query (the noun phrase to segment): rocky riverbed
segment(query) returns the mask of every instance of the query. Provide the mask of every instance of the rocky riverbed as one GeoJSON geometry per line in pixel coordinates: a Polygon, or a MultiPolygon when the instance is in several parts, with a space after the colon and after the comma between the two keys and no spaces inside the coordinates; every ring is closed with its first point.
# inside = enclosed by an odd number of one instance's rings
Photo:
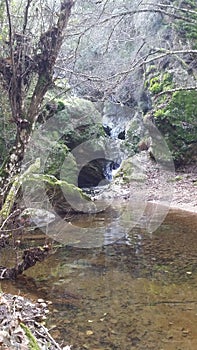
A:
{"type": "Polygon", "coordinates": [[[51,302],[46,302],[42,299],[38,299],[37,303],[33,303],[29,300],[21,296],[1,293],[0,296],[0,349],[5,350],[32,350],[30,349],[39,350],[69,350],[71,349],[69,345],[62,347],[54,340],[45,326],[44,323],[48,313],[49,313],[48,306],[51,302]]]}

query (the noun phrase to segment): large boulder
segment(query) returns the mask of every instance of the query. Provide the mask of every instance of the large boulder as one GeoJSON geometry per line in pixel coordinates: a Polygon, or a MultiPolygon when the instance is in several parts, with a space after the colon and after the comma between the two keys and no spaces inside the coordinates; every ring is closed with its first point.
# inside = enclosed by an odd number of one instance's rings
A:
{"type": "Polygon", "coordinates": [[[71,98],[63,99],[52,104],[47,103],[44,117],[40,118],[39,133],[37,139],[39,138],[39,146],[36,141],[32,148],[33,158],[36,152],[38,157],[41,153],[42,161],[42,166],[44,173],[56,176],[58,178],[80,187],[84,187],[97,186],[101,181],[105,179],[105,168],[108,161],[105,160],[105,135],[103,127],[101,114],[98,110],[97,105],[89,101],[82,98],[73,97],[71,98]]]}
{"type": "Polygon", "coordinates": [[[102,126],[102,118],[100,113],[96,108],[94,103],[85,99],[75,97],[62,100],[62,110],[58,111],[55,116],[56,124],[57,128],[61,128],[63,134],[62,139],[69,149],[71,150],[79,145],[84,142],[91,139],[96,139],[104,134],[102,126]]]}

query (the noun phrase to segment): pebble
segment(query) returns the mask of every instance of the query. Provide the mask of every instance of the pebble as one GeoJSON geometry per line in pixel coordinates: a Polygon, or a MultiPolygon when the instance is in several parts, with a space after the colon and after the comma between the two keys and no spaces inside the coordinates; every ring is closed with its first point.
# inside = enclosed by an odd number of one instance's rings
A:
{"type": "Polygon", "coordinates": [[[93,335],[94,332],[90,330],[87,330],[86,333],[86,335],[91,336],[89,335],[93,335]]]}
{"type": "Polygon", "coordinates": [[[188,334],[189,336],[189,331],[187,330],[183,330],[182,333],[182,334],[185,338],[188,334]]]}
{"type": "Polygon", "coordinates": [[[47,314],[51,312],[47,309],[45,310],[44,311],[45,314],[47,314]]]}
{"type": "Polygon", "coordinates": [[[44,299],[40,298],[36,300],[38,301],[36,302],[40,303],[44,303],[45,302],[44,299]]]}
{"type": "Polygon", "coordinates": [[[24,298],[21,296],[19,296],[15,295],[14,297],[18,299],[16,300],[23,301],[24,301],[24,298]]]}
{"type": "Polygon", "coordinates": [[[43,306],[41,307],[45,308],[47,307],[47,304],[44,302],[43,302],[39,304],[41,305],[39,306],[43,306]]]}

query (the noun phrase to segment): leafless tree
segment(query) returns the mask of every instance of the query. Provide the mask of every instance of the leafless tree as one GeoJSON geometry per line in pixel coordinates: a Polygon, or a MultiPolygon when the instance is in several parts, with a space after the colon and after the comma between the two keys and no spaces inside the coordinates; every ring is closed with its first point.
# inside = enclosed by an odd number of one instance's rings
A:
{"type": "Polygon", "coordinates": [[[14,2],[6,0],[5,7],[0,10],[4,12],[3,32],[2,48],[0,58],[0,71],[2,82],[2,87],[7,94],[11,110],[11,117],[12,121],[16,126],[16,138],[14,148],[11,150],[10,155],[5,161],[1,169],[2,189],[4,193],[11,178],[20,171],[21,162],[23,158],[25,149],[37,118],[39,110],[46,92],[51,86],[53,82],[53,76],[55,63],[61,48],[66,28],[71,14],[71,10],[74,4],[74,0],[67,0],[57,3],[26,0],[18,2],[14,2]]]}
{"type": "MultiPolygon", "coordinates": [[[[186,4],[188,3],[182,1],[179,6],[175,6],[175,2],[162,0],[160,3],[154,0],[150,2],[148,0],[140,1],[92,1],[78,1],[73,14],[73,21],[67,33],[67,40],[63,46],[62,54],[59,57],[57,63],[57,69],[61,77],[66,77],[71,86],[77,86],[76,93],[81,94],[87,98],[94,100],[101,99],[105,100],[114,96],[115,100],[121,100],[121,92],[132,80],[135,81],[135,77],[136,71],[143,70],[149,65],[162,60],[166,58],[179,61],[188,67],[188,58],[194,63],[196,59],[197,51],[191,44],[191,40],[182,40],[178,34],[176,29],[183,24],[195,29],[197,14],[196,9],[186,4]]],[[[127,96],[122,96],[122,102],[126,101],[127,96]]]]}

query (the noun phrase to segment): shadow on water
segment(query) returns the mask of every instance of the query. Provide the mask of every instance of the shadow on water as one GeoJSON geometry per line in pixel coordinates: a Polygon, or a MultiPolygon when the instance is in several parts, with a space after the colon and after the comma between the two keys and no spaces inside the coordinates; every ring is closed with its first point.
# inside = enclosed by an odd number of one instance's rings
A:
{"type": "Polygon", "coordinates": [[[66,344],[73,344],[73,350],[89,349],[94,350],[130,350],[134,349],[145,350],[196,350],[197,342],[197,215],[182,211],[171,210],[162,224],[154,233],[149,233],[140,225],[134,226],[119,236],[117,232],[123,224],[119,222],[119,215],[116,209],[106,213],[101,213],[91,217],[82,216],[74,219],[73,224],[77,227],[93,228],[102,229],[104,222],[112,226],[114,231],[114,240],[112,230],[108,236],[104,231],[108,245],[100,245],[83,248],[75,244],[60,246],[44,263],[39,264],[27,271],[25,276],[14,282],[2,282],[2,289],[6,292],[20,293],[34,299],[41,297],[52,301],[51,312],[47,322],[53,336],[66,344]]]}

